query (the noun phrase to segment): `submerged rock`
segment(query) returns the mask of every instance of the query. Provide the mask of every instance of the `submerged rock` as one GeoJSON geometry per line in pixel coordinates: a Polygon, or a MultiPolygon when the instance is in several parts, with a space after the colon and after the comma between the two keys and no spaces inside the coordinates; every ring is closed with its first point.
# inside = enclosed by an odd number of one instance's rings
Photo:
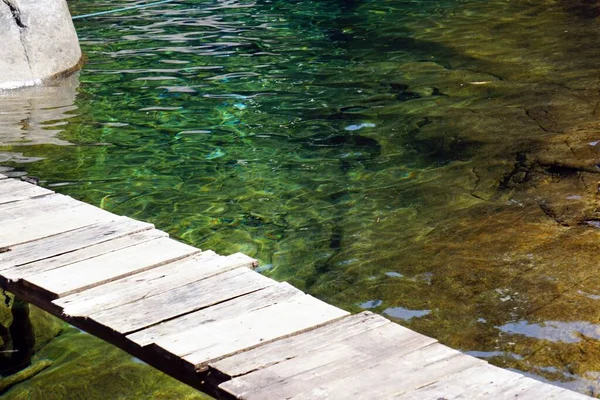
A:
{"type": "Polygon", "coordinates": [[[22,370],[17,373],[4,378],[0,378],[0,393],[2,393],[9,389],[13,386],[21,382],[31,378],[50,366],[52,365],[52,361],[48,360],[40,360],[27,368],[22,370]]]}

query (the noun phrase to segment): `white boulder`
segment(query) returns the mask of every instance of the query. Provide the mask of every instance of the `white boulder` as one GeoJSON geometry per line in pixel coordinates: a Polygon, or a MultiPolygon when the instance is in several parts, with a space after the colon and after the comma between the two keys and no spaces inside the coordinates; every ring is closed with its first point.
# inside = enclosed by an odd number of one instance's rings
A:
{"type": "Polygon", "coordinates": [[[11,89],[38,84],[57,76],[66,75],[78,69],[81,63],[82,57],[77,36],[68,8],[66,0],[0,0],[0,89],[11,89]]]}

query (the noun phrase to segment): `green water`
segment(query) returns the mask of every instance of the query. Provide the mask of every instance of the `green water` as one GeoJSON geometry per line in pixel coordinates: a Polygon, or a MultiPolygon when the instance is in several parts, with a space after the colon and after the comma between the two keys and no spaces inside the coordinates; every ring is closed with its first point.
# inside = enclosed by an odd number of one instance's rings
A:
{"type": "MultiPolygon", "coordinates": [[[[263,272],[278,280],[286,280],[320,298],[351,311],[369,309],[473,355],[591,395],[600,394],[600,290],[596,256],[599,244],[597,200],[600,85],[597,18],[600,8],[587,1],[399,1],[285,1],[182,1],[122,14],[77,21],[78,35],[88,59],[76,86],[52,108],[53,116],[36,118],[36,135],[26,136],[32,125],[18,118],[19,134],[3,136],[0,159],[6,173],[38,175],[45,186],[108,210],[151,222],[183,241],[224,254],[241,251],[260,260],[263,272]]],[[[137,2],[71,1],[73,16],[137,2]]]]}

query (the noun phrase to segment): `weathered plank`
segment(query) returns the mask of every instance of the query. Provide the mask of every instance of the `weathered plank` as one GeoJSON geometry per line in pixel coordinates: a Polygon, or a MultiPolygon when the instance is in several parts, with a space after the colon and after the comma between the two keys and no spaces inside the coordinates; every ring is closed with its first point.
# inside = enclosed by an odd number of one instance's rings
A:
{"type": "MultiPolygon", "coordinates": [[[[200,252],[200,250],[168,238],[160,238],[115,251],[38,274],[29,276],[23,280],[25,284],[38,288],[43,292],[43,296],[54,299],[122,278],[127,276],[160,266],[166,263],[178,260],[200,252]]],[[[138,234],[152,234],[153,230],[138,234]]]]}
{"type": "Polygon", "coordinates": [[[184,314],[193,312],[266,287],[277,283],[268,278],[262,276],[247,268],[240,268],[229,271],[161,293],[122,305],[122,306],[90,315],[89,318],[122,334],[127,334],[178,316],[184,314]]]}
{"type": "Polygon", "coordinates": [[[0,204],[23,200],[34,197],[43,196],[53,193],[53,192],[44,188],[21,181],[12,179],[0,180],[0,204]]]}
{"type": "MultiPolygon", "coordinates": [[[[383,357],[364,368],[360,368],[349,374],[341,374],[325,383],[313,385],[306,381],[303,391],[298,391],[287,398],[298,400],[303,399],[375,399],[392,398],[432,383],[447,375],[483,364],[485,362],[438,344],[433,344],[408,353],[399,355],[392,353],[387,357],[383,357]]],[[[249,399],[273,399],[282,397],[270,396],[268,390],[272,386],[256,391],[249,392],[242,398],[249,399]]],[[[280,391],[287,390],[279,386],[280,391]]]]}
{"type": "Polygon", "coordinates": [[[63,314],[71,316],[88,316],[138,300],[149,297],[195,282],[205,279],[223,272],[242,267],[251,267],[255,265],[255,260],[241,253],[225,257],[216,255],[213,251],[206,251],[196,256],[172,263],[138,274],[122,279],[54,301],[56,305],[63,308],[63,314]]]}
{"type": "Polygon", "coordinates": [[[329,338],[327,346],[319,347],[298,356],[234,379],[219,386],[229,393],[246,398],[288,398],[307,389],[307,384],[311,387],[329,382],[344,376],[355,373],[393,355],[399,357],[410,353],[416,350],[430,346],[435,343],[434,339],[416,333],[393,323],[388,323],[339,340],[329,338]]]}
{"type": "MultiPolygon", "coordinates": [[[[26,276],[26,267],[20,270],[16,267],[42,260],[43,268],[30,268],[30,271],[39,272],[52,269],[59,265],[64,265],[102,254],[92,250],[98,249],[95,245],[147,230],[153,229],[153,225],[124,217],[115,216],[112,219],[49,237],[8,248],[6,252],[0,254],[0,271],[14,269],[18,271],[8,271],[5,276],[12,279],[26,276]]],[[[119,247],[109,247],[115,250],[119,247]]]]}
{"type": "Polygon", "coordinates": [[[487,398],[498,398],[491,395],[492,391],[503,390],[513,385],[519,380],[524,378],[522,375],[487,364],[483,364],[444,377],[436,382],[420,387],[413,391],[401,395],[396,399],[407,400],[414,400],[448,398],[462,398],[466,399],[487,398]]]}
{"type": "Polygon", "coordinates": [[[155,229],[151,229],[115,238],[112,240],[94,245],[46,259],[41,260],[12,268],[6,270],[2,273],[4,277],[13,281],[31,276],[40,274],[86,260],[90,260],[96,257],[154,240],[167,237],[166,233],[155,229]]]}
{"type": "Polygon", "coordinates": [[[307,353],[324,348],[343,340],[392,323],[388,320],[376,314],[367,311],[359,314],[353,315],[299,335],[276,341],[270,344],[226,358],[209,365],[211,367],[230,377],[234,377],[242,375],[282,362],[299,357],[307,353]]]}
{"type": "Polygon", "coordinates": [[[265,288],[215,305],[210,307],[151,327],[129,335],[128,339],[141,346],[146,346],[164,337],[192,329],[200,325],[207,325],[242,315],[248,312],[263,308],[298,297],[304,296],[303,292],[284,282],[265,288]]]}
{"type": "Polygon", "coordinates": [[[0,204],[0,223],[21,218],[31,218],[36,215],[53,212],[67,208],[72,208],[80,203],[68,196],[67,196],[54,193],[49,195],[41,197],[28,199],[16,202],[0,204]]]}
{"type": "Polygon", "coordinates": [[[507,399],[517,397],[524,399],[583,399],[589,397],[490,366],[484,362],[435,343],[434,339],[420,335],[369,312],[354,316],[311,297],[285,283],[277,283],[248,269],[256,262],[243,254],[223,258],[210,251],[204,252],[167,238],[167,233],[152,229],[152,225],[117,216],[28,183],[8,179],[0,173],[0,281],[42,307],[83,328],[93,328],[96,334],[192,385],[220,385],[222,391],[216,394],[248,399],[359,399],[390,398],[411,399],[432,398],[507,399]],[[196,369],[201,375],[190,375],[196,369]]]}
{"type": "Polygon", "coordinates": [[[154,345],[156,349],[182,358],[196,368],[204,368],[208,363],[227,356],[268,343],[271,341],[311,329],[348,315],[348,313],[307,295],[253,311],[240,316],[217,322],[206,326],[202,325],[178,334],[170,335],[156,341],[154,345]]]}
{"type": "Polygon", "coordinates": [[[481,396],[475,393],[471,398],[486,399],[490,398],[502,400],[516,399],[535,400],[545,399],[568,400],[578,400],[591,399],[588,396],[546,383],[525,377],[516,381],[511,384],[500,387],[495,387],[487,390],[488,396],[481,396]]]}
{"type": "Polygon", "coordinates": [[[222,265],[224,258],[209,250],[196,255],[118,280],[55,300],[53,303],[62,308],[63,315],[74,316],[86,316],[123,305],[133,301],[152,296],[214,275],[210,266],[215,264],[222,265]]]}
{"type": "Polygon", "coordinates": [[[25,219],[24,218],[3,222],[0,232],[0,248],[5,248],[51,236],[114,218],[113,214],[83,203],[80,203],[74,207],[45,214],[38,215],[25,219]]]}

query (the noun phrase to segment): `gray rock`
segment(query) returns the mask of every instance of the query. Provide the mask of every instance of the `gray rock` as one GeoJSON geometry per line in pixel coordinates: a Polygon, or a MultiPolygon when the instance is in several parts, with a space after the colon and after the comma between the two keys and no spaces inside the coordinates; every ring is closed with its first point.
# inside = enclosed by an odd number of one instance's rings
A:
{"type": "Polygon", "coordinates": [[[74,26],[65,0],[0,0],[0,40],[2,47],[0,54],[0,89],[10,89],[38,84],[60,75],[66,75],[76,70],[80,63],[82,56],[74,26]]]}

